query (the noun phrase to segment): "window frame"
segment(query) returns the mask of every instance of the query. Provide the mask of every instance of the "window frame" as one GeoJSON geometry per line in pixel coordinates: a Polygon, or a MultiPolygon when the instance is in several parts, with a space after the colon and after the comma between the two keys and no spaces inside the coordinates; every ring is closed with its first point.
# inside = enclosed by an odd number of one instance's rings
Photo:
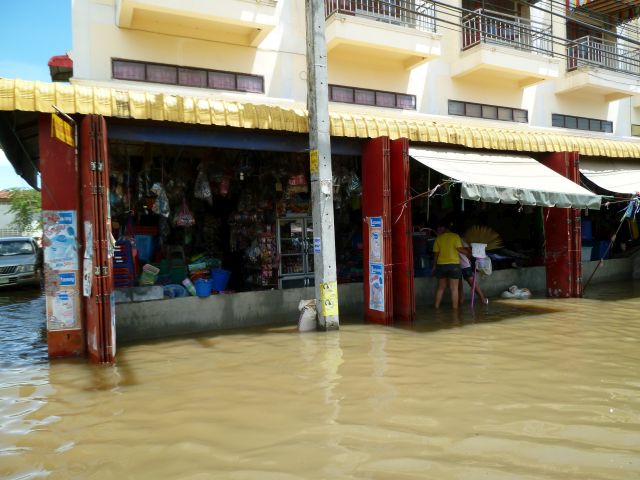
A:
{"type": "Polygon", "coordinates": [[[329,101],[332,102],[383,108],[389,108],[401,110],[416,110],[417,102],[416,96],[407,93],[378,90],[335,84],[329,84],[329,101]],[[353,101],[348,101],[335,98],[333,94],[333,88],[351,90],[353,101]],[[378,104],[378,99],[388,95],[393,95],[394,101],[394,106],[385,105],[378,104]],[[373,103],[357,102],[358,92],[365,95],[373,95],[373,103]],[[411,106],[405,106],[405,99],[410,99],[411,106]],[[400,97],[404,100],[399,100],[400,97]]]}
{"type": "Polygon", "coordinates": [[[448,102],[448,115],[459,116],[470,118],[476,118],[497,121],[504,121],[516,123],[523,123],[528,124],[528,110],[519,108],[501,106],[489,104],[482,104],[475,102],[470,102],[450,99],[448,102]],[[517,112],[523,115],[524,121],[517,120],[516,113],[517,112]],[[452,107],[456,107],[465,113],[457,113],[452,111],[452,107]],[[468,113],[473,110],[479,110],[479,115],[472,115],[468,113]],[[495,117],[486,113],[487,112],[495,112],[495,117]],[[510,118],[505,118],[507,116],[510,118]]]}
{"type": "Polygon", "coordinates": [[[259,93],[264,94],[264,76],[239,72],[235,72],[202,68],[180,65],[176,65],[154,62],[150,62],[113,57],[111,60],[111,71],[112,79],[119,80],[150,83],[168,85],[173,85],[183,87],[231,91],[247,93],[259,93]],[[118,62],[137,64],[144,66],[144,79],[123,78],[119,76],[116,76],[115,67],[118,62]],[[165,82],[149,79],[148,66],[167,67],[175,69],[175,82],[165,82]],[[203,72],[206,76],[206,86],[202,86],[192,85],[188,83],[181,83],[180,78],[180,70],[189,70],[195,72],[203,72]],[[215,73],[229,75],[233,76],[235,88],[226,88],[212,87],[210,80],[215,73]],[[251,78],[259,80],[260,85],[260,89],[238,88],[238,77],[242,77],[251,78]]]}
{"type": "Polygon", "coordinates": [[[613,121],[583,117],[571,115],[552,113],[552,128],[564,128],[584,131],[588,131],[604,133],[613,133],[613,121]],[[601,125],[599,129],[591,128],[592,126],[597,124],[601,125]],[[584,125],[586,124],[589,128],[581,128],[580,124],[584,125]],[[569,127],[566,123],[570,123],[569,127]],[[558,125],[562,123],[562,126],[558,125]]]}

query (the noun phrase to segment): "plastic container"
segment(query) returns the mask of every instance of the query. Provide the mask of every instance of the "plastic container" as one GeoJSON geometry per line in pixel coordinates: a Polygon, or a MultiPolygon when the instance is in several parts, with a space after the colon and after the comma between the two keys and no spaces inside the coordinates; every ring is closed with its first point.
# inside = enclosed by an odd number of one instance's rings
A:
{"type": "Polygon", "coordinates": [[[163,286],[164,296],[168,298],[180,298],[188,296],[188,293],[185,288],[181,285],[173,284],[163,286]]]}
{"type": "Polygon", "coordinates": [[[151,259],[153,255],[154,251],[154,237],[149,235],[135,235],[136,248],[138,253],[138,257],[141,263],[148,263],[151,259]]]}
{"type": "Polygon", "coordinates": [[[198,297],[205,298],[211,295],[211,284],[209,280],[203,279],[199,279],[195,281],[195,287],[196,293],[198,297]]]}
{"type": "Polygon", "coordinates": [[[588,262],[591,260],[592,250],[592,246],[584,246],[583,244],[582,249],[582,262],[588,262]]]}
{"type": "Polygon", "coordinates": [[[212,285],[211,289],[218,292],[226,290],[227,285],[231,274],[231,272],[223,269],[211,269],[211,279],[212,285]]]}
{"type": "Polygon", "coordinates": [[[142,273],[139,280],[139,285],[155,285],[160,269],[150,264],[144,265],[142,273]]]}
{"type": "Polygon", "coordinates": [[[189,293],[190,295],[195,296],[197,293],[195,287],[189,278],[185,278],[182,282],[183,285],[189,293]]]}

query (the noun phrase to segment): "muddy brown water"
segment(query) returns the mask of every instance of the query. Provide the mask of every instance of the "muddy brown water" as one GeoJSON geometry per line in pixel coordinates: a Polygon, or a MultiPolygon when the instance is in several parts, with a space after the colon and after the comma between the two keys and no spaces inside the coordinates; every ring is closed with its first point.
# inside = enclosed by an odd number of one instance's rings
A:
{"type": "Polygon", "coordinates": [[[44,303],[37,294],[21,294],[10,299],[0,291],[0,478],[105,479],[629,479],[640,479],[640,285],[628,283],[591,287],[587,299],[495,301],[478,312],[424,309],[416,325],[391,328],[344,322],[339,332],[299,334],[290,326],[238,331],[120,346],[116,367],[92,366],[81,360],[48,362],[42,330],[44,303]]]}

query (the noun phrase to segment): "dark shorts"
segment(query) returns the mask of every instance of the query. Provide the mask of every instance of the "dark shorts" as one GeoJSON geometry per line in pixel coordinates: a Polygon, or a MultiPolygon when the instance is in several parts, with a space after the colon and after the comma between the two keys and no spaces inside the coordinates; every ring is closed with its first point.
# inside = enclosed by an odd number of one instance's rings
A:
{"type": "Polygon", "coordinates": [[[459,264],[443,264],[436,266],[435,276],[439,279],[445,278],[452,279],[461,279],[461,269],[459,264]]]}
{"type": "Polygon", "coordinates": [[[473,271],[472,267],[467,267],[461,269],[462,278],[465,279],[465,280],[473,277],[473,271]]]}

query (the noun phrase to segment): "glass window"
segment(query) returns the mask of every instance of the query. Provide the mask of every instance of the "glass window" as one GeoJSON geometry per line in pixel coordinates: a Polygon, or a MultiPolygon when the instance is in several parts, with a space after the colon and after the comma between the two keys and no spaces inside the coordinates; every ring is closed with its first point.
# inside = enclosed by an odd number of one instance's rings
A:
{"type": "Polygon", "coordinates": [[[589,119],[583,118],[578,118],[578,127],[576,128],[583,130],[589,130],[589,119]]]}
{"type": "Polygon", "coordinates": [[[237,74],[237,89],[241,91],[259,93],[263,93],[263,81],[262,77],[250,75],[237,74]]]}
{"type": "Polygon", "coordinates": [[[353,88],[348,87],[334,86],[330,86],[330,98],[332,101],[350,103],[354,103],[354,92],[353,88]]]}
{"type": "Polygon", "coordinates": [[[396,98],[395,94],[391,93],[383,92],[376,92],[376,105],[383,107],[388,107],[392,108],[396,106],[396,98]]]}
{"type": "Polygon", "coordinates": [[[375,105],[376,101],[376,96],[375,91],[355,89],[355,103],[363,105],[375,105]]]}
{"type": "Polygon", "coordinates": [[[460,115],[464,116],[465,114],[465,106],[464,102],[449,100],[448,103],[448,111],[450,115],[460,115]]]}
{"type": "Polygon", "coordinates": [[[589,121],[589,130],[594,131],[601,131],[602,127],[601,124],[601,120],[591,119],[589,121]]]}
{"type": "Polygon", "coordinates": [[[482,117],[486,119],[498,119],[498,107],[494,106],[484,105],[482,107],[482,117]]]}
{"type": "Polygon", "coordinates": [[[565,127],[565,117],[562,115],[556,114],[552,114],[552,126],[555,127],[565,127]]]}
{"type": "Polygon", "coordinates": [[[170,84],[177,84],[177,71],[176,67],[172,66],[159,65],[153,64],[147,64],[147,81],[154,82],[170,84]]]}
{"type": "Polygon", "coordinates": [[[396,99],[397,107],[405,109],[416,109],[416,97],[412,95],[401,94],[397,94],[396,99]]]}
{"type": "Polygon", "coordinates": [[[204,70],[200,70],[184,68],[179,68],[178,73],[178,83],[181,85],[206,88],[207,86],[207,72],[204,70]]]}
{"type": "MultiPolygon", "coordinates": [[[[609,121],[602,121],[602,131],[606,133],[613,133],[613,123],[609,121]]],[[[632,135],[634,135],[633,125],[632,128],[632,135]]]]}
{"type": "Polygon", "coordinates": [[[513,109],[513,113],[514,121],[517,122],[524,123],[528,123],[528,112],[527,110],[517,109],[513,109]]]}
{"type": "Polygon", "coordinates": [[[12,256],[32,254],[34,253],[33,243],[27,241],[11,240],[13,241],[4,241],[0,242],[0,256],[12,256]]]}
{"type": "Polygon", "coordinates": [[[513,119],[513,109],[504,107],[499,107],[498,110],[498,118],[499,120],[508,121],[512,121],[513,119]]]}
{"type": "Polygon", "coordinates": [[[219,72],[209,72],[209,87],[212,88],[217,89],[236,90],[236,78],[235,74],[231,73],[219,72]]]}
{"type": "Polygon", "coordinates": [[[466,106],[466,115],[472,117],[481,117],[482,115],[482,110],[481,105],[477,104],[467,103],[466,106]]]}
{"type": "Polygon", "coordinates": [[[145,63],[117,60],[113,60],[112,66],[113,70],[113,78],[127,80],[145,81],[145,63]]]}
{"type": "Polygon", "coordinates": [[[576,129],[578,128],[577,119],[576,117],[569,116],[565,116],[565,127],[567,128],[576,129]]]}

